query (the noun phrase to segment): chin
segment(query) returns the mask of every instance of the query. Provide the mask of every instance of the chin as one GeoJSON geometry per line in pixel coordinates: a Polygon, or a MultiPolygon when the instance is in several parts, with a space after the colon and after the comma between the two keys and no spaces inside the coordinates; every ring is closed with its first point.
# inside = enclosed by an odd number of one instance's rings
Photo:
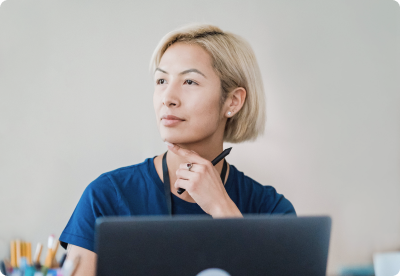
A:
{"type": "Polygon", "coordinates": [[[165,141],[176,144],[187,144],[200,142],[202,140],[208,137],[208,135],[203,135],[208,133],[205,131],[201,131],[198,129],[193,130],[195,131],[190,131],[187,127],[184,131],[176,129],[161,129],[160,131],[160,135],[163,142],[165,141]]]}
{"type": "Polygon", "coordinates": [[[169,133],[163,133],[163,135],[161,135],[161,138],[163,142],[165,141],[176,144],[183,144],[188,143],[192,140],[190,139],[188,139],[182,135],[182,133],[178,131],[179,132],[173,133],[175,134],[169,133]]]}

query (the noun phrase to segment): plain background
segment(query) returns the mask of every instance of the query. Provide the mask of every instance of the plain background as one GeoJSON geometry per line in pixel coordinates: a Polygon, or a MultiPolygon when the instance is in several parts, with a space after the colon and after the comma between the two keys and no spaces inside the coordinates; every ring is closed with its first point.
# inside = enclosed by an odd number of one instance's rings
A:
{"type": "Polygon", "coordinates": [[[166,151],[157,128],[152,100],[153,81],[148,70],[150,57],[159,40],[168,32],[187,23],[207,22],[246,38],[254,49],[262,73],[267,101],[266,133],[254,142],[224,145],[234,147],[227,159],[241,171],[260,183],[273,186],[293,203],[299,215],[331,215],[333,222],[328,264],[328,274],[336,274],[343,265],[371,264],[373,253],[400,250],[400,56],[400,6],[392,0],[305,0],[272,0],[136,1],[7,0],[0,7],[0,257],[9,256],[9,240],[18,238],[46,244],[49,233],[60,235],[72,213],[85,187],[102,173],[137,163],[166,151]]]}

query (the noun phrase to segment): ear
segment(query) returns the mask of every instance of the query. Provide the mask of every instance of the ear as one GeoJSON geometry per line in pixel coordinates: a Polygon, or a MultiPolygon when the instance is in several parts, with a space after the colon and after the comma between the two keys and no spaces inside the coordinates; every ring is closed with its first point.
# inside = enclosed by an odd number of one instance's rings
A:
{"type": "Polygon", "coordinates": [[[246,91],[243,87],[238,87],[229,93],[229,100],[226,102],[230,102],[226,108],[225,114],[228,118],[232,117],[237,113],[239,112],[243,105],[245,101],[247,92],[246,91]],[[232,112],[229,114],[228,116],[228,112],[232,112]]]}

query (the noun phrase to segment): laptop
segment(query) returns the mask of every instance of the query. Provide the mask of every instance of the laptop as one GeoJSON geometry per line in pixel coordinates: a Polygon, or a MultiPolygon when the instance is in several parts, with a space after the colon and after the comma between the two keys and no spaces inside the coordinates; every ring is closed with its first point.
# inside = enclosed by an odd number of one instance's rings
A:
{"type": "Polygon", "coordinates": [[[318,276],[325,275],[327,262],[331,227],[331,218],[327,216],[309,216],[299,217],[284,215],[251,214],[241,218],[224,218],[214,219],[205,215],[153,216],[121,217],[101,217],[96,222],[96,235],[95,250],[98,255],[97,268],[97,276],[104,276],[116,275],[120,276],[137,275],[149,276],[156,275],[219,276],[268,275],[297,275],[318,276]]]}

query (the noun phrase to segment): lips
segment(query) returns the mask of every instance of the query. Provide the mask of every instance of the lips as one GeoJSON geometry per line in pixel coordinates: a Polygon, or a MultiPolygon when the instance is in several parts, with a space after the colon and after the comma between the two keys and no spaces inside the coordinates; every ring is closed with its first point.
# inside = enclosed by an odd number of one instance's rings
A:
{"type": "Polygon", "coordinates": [[[170,115],[165,115],[160,119],[173,120],[179,120],[183,121],[185,120],[176,116],[170,115]]]}
{"type": "Polygon", "coordinates": [[[166,126],[173,126],[177,125],[181,123],[186,120],[179,117],[171,115],[164,115],[163,117],[162,115],[162,120],[161,120],[163,125],[166,126]]]}

